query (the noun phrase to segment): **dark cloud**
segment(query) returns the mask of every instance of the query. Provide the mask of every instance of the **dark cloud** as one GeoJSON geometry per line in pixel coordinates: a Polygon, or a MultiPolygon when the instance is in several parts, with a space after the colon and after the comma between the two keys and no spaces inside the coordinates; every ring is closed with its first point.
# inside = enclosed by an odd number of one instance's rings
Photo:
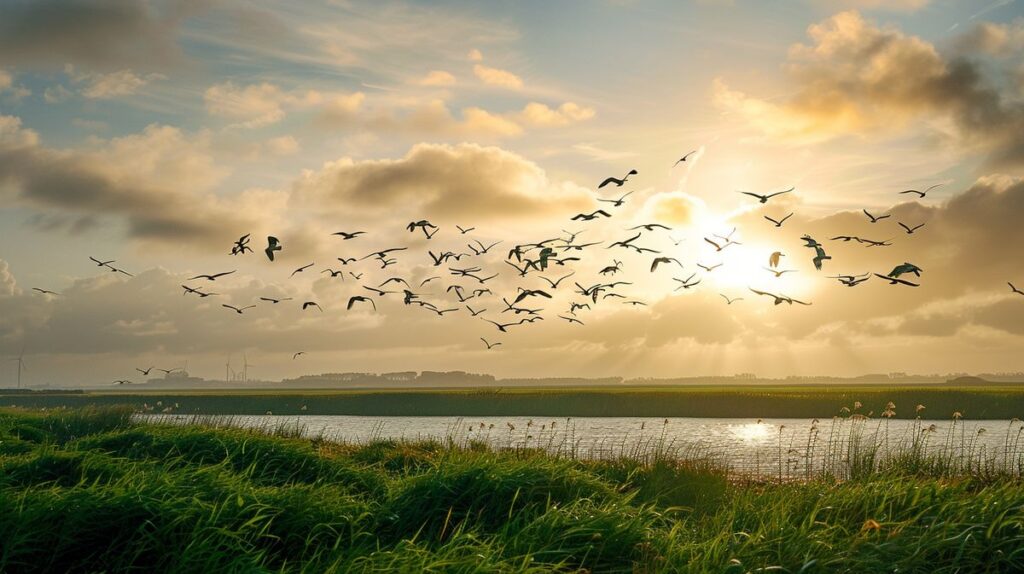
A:
{"type": "Polygon", "coordinates": [[[161,2],[150,2],[143,0],[8,0],[0,4],[0,63],[24,66],[62,67],[67,63],[79,64],[90,68],[110,69],[128,66],[143,69],[159,68],[179,63],[182,59],[182,53],[177,43],[178,28],[185,17],[205,3],[192,0],[169,0],[161,2]]]}

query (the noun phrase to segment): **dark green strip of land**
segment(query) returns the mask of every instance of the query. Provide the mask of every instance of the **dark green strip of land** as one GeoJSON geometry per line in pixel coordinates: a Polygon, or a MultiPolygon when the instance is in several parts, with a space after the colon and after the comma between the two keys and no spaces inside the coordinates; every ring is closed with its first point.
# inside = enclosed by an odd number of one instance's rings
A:
{"type": "Polygon", "coordinates": [[[455,416],[633,417],[788,418],[822,418],[850,414],[843,410],[880,418],[888,403],[895,403],[895,418],[948,419],[958,412],[966,419],[1001,419],[1024,418],[1024,384],[1003,384],[980,387],[918,386],[843,386],[829,387],[789,386],[553,388],[344,390],[172,391],[123,392],[0,392],[0,404],[34,408],[128,405],[140,410],[146,404],[156,413],[168,408],[180,414],[260,415],[269,412],[278,415],[455,416]]]}

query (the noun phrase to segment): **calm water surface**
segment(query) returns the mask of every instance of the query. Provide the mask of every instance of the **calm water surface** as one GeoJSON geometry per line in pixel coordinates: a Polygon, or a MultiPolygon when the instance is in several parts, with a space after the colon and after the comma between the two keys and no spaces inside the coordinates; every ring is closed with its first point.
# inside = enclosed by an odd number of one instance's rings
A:
{"type": "MultiPolygon", "coordinates": [[[[290,428],[310,437],[321,436],[334,441],[357,443],[386,439],[422,440],[483,441],[496,448],[539,448],[557,454],[591,458],[608,458],[622,455],[646,456],[658,451],[668,451],[682,457],[711,456],[734,470],[747,473],[796,476],[819,470],[824,464],[837,468],[848,464],[851,453],[876,445],[882,454],[915,447],[964,460],[986,461],[990,464],[1020,467],[1024,448],[1019,439],[1024,425],[1017,421],[888,420],[812,419],[626,418],[434,417],[323,416],[264,416],[221,417],[217,419],[235,425],[254,428],[290,428]]],[[[191,415],[141,415],[146,420],[180,424],[194,420],[191,415]]]]}

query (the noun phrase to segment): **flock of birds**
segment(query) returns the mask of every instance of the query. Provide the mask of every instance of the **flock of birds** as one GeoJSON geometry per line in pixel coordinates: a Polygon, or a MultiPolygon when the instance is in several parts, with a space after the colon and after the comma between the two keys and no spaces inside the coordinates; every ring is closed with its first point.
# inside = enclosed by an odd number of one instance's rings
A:
{"type": "MultiPolygon", "coordinates": [[[[650,258],[649,274],[684,268],[680,260],[638,242],[652,234],[666,234],[675,246],[682,241],[671,236],[671,227],[658,223],[647,223],[627,228],[628,237],[604,245],[605,241],[578,241],[584,230],[509,246],[502,271],[485,270],[481,258],[503,242],[485,242],[470,235],[477,228],[455,225],[456,238],[468,240],[464,251],[426,249],[429,263],[440,274],[416,281],[386,271],[409,253],[410,246],[396,246],[373,250],[360,256],[336,257],[338,264],[319,270],[319,274],[346,282],[346,276],[359,283],[359,293],[348,296],[345,307],[349,312],[358,306],[378,311],[377,301],[393,296],[407,306],[429,311],[440,317],[462,312],[492,327],[498,335],[547,319],[537,302],[550,301],[559,290],[572,292],[568,308],[555,314],[556,319],[583,326],[585,314],[595,306],[613,299],[630,306],[646,306],[644,301],[621,292],[633,282],[615,279],[624,269],[624,263],[616,257],[597,271],[598,276],[584,282],[575,268],[585,253],[623,250],[650,258]],[[521,283],[514,292],[498,296],[491,288],[502,272],[513,272],[521,283]],[[370,279],[369,265],[377,265],[380,276],[370,279]],[[444,271],[449,279],[442,292],[432,288],[444,283],[444,271]],[[534,285],[524,283],[536,278],[534,285]]],[[[906,261],[885,274],[868,272],[858,275],[828,275],[846,287],[856,287],[875,277],[892,285],[917,287],[921,284],[905,277],[921,278],[923,269],[906,261]]],[[[568,218],[582,223],[613,218],[635,189],[612,198],[596,198],[604,207],[568,218]]],[[[205,287],[238,271],[234,270],[194,275],[182,286],[183,295],[208,298],[219,294],[205,287]]],[[[821,242],[806,234],[800,237],[804,247],[814,252],[810,263],[820,272],[826,262],[832,259],[821,242]]],[[[223,309],[241,315],[261,304],[276,305],[294,300],[290,297],[267,295],[247,305],[222,304],[223,309]]],[[[442,229],[427,219],[409,222],[404,229],[411,234],[422,234],[428,246],[442,229]]],[[[729,233],[702,238],[718,255],[740,242],[734,239],[735,227],[729,233]]],[[[775,305],[812,305],[787,295],[748,287],[752,294],[769,299],[775,305]]],[[[254,254],[251,234],[245,234],[234,241],[229,254],[236,257],[254,254]]],[[[779,268],[784,252],[774,251],[763,268],[777,278],[797,270],[779,268]]],[[[262,252],[271,265],[286,245],[277,237],[268,236],[262,252]]],[[[892,240],[877,241],[858,236],[838,235],[829,241],[854,242],[870,247],[892,246],[892,240]]],[[[676,291],[694,289],[703,281],[696,271],[685,277],[672,277],[676,291]]],[[[607,177],[596,188],[621,188],[638,172],[634,168],[621,177],[607,177]]],[[[363,230],[333,232],[340,241],[362,243],[370,233],[363,230]]],[[[738,191],[766,205],[774,198],[795,191],[791,188],[767,194],[738,191]]],[[[129,272],[114,266],[115,261],[89,257],[99,267],[131,277],[129,272]]],[[[325,312],[316,300],[304,300],[294,303],[303,312],[325,312]]],[[[898,193],[923,199],[941,183],[922,190],[909,189],[898,193]]],[[[782,229],[793,212],[781,217],[762,216],[775,228],[782,229]]],[[[317,273],[312,262],[292,270],[288,279],[300,274],[317,273]]],[[[926,224],[897,222],[906,234],[913,235],[926,224]]],[[[889,214],[874,215],[865,209],[863,213],[872,225],[893,217],[889,214]]],[[[488,351],[504,343],[481,335],[480,340],[488,351]]],[[[745,298],[718,293],[729,306],[745,298]]],[[[697,265],[707,275],[723,264],[697,265]]],[[[50,296],[60,293],[34,286],[34,290],[50,296]]],[[[685,162],[696,152],[689,152],[672,166],[685,162]]],[[[293,353],[293,361],[306,354],[304,350],[293,353]]],[[[130,384],[129,379],[119,379],[113,384],[130,384]]],[[[1009,284],[1013,292],[1024,296],[1024,292],[1009,284]]],[[[135,370],[147,376],[152,368],[135,370]]],[[[177,370],[157,369],[167,373],[177,370]]]]}

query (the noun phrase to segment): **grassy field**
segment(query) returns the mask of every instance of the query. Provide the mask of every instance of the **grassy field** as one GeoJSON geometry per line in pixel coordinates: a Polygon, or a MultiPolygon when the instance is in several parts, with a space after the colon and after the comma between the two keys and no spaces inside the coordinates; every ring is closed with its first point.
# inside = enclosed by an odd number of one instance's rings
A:
{"type": "Polygon", "coordinates": [[[359,390],[159,391],[5,394],[0,390],[0,404],[36,408],[130,405],[140,408],[162,403],[161,409],[178,403],[175,412],[210,414],[297,414],[392,416],[496,416],[583,417],[617,416],[640,417],[818,418],[831,417],[858,401],[864,405],[862,412],[880,415],[890,400],[898,405],[895,418],[915,418],[915,405],[926,405],[925,416],[945,420],[958,411],[967,419],[999,419],[1024,418],[1024,385],[1012,384],[980,386],[791,386],[520,388],[488,389],[359,390]]]}
{"type": "Polygon", "coordinates": [[[658,572],[1018,572],[1024,569],[1024,487],[1017,467],[973,469],[913,452],[861,468],[842,482],[824,472],[802,482],[751,482],[731,477],[709,460],[682,460],[655,449],[643,457],[601,461],[549,456],[530,449],[489,450],[471,442],[378,442],[365,445],[348,445],[298,438],[284,429],[258,431],[198,426],[174,427],[134,423],[129,408],[44,411],[0,410],[0,572],[658,572]]]}

